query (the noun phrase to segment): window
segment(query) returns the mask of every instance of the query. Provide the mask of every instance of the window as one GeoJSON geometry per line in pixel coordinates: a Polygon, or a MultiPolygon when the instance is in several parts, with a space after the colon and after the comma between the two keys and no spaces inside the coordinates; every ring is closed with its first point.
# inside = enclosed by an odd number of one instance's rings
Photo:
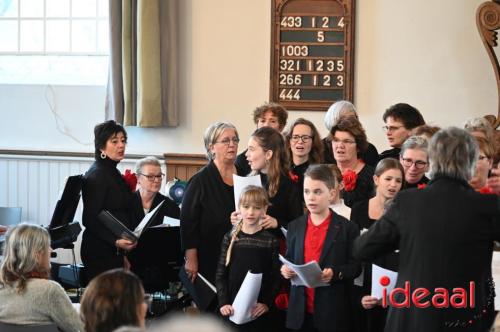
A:
{"type": "Polygon", "coordinates": [[[15,84],[77,84],[104,85],[106,81],[109,49],[108,0],[0,0],[0,83],[15,84]]]}
{"type": "Polygon", "coordinates": [[[108,0],[0,0],[0,54],[67,54],[104,55],[108,53],[108,0]]]}

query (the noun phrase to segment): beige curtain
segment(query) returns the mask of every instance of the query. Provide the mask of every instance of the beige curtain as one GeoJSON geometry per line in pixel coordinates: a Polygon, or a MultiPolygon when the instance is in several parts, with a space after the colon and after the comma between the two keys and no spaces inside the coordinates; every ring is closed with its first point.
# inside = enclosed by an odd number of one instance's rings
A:
{"type": "Polygon", "coordinates": [[[108,82],[106,104],[106,119],[113,119],[127,126],[152,127],[178,126],[177,93],[178,76],[177,67],[177,0],[109,0],[110,14],[110,73],[108,82]]]}

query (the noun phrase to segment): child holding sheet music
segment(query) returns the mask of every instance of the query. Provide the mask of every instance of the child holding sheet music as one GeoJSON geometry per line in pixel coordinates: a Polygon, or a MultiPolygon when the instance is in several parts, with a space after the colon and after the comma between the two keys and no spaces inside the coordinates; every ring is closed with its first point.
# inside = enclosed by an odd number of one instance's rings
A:
{"type": "MultiPolygon", "coordinates": [[[[306,170],[304,182],[304,199],[309,213],[295,220],[289,224],[287,235],[287,248],[286,259],[295,264],[303,264],[313,261],[318,262],[321,270],[321,280],[329,285],[315,288],[293,285],[292,279],[286,323],[287,328],[303,331],[347,331],[351,329],[350,300],[349,295],[354,278],[360,273],[360,264],[353,259],[351,254],[353,241],[359,234],[356,225],[329,209],[330,202],[334,200],[339,191],[339,185],[328,166],[324,165],[312,165],[306,170]]],[[[283,265],[281,269],[282,275],[289,280],[297,276],[289,266],[283,265]]]]}
{"type": "Polygon", "coordinates": [[[255,273],[262,273],[262,282],[256,305],[252,308],[251,315],[257,320],[238,326],[238,330],[250,331],[264,329],[263,323],[265,319],[261,316],[268,312],[277,292],[279,284],[279,261],[278,257],[279,245],[277,239],[260,225],[260,221],[265,215],[269,204],[266,191],[262,187],[252,186],[246,186],[240,197],[238,206],[241,213],[242,220],[229,232],[223,238],[222,248],[216,274],[216,285],[221,315],[229,317],[234,314],[233,302],[248,271],[255,273]]]}

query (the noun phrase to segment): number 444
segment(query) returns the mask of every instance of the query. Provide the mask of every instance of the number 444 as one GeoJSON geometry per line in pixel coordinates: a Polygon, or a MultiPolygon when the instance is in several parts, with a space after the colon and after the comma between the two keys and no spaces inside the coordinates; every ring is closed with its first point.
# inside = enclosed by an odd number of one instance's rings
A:
{"type": "Polygon", "coordinates": [[[300,100],[300,89],[282,89],[280,90],[279,99],[282,100],[300,100]]]}

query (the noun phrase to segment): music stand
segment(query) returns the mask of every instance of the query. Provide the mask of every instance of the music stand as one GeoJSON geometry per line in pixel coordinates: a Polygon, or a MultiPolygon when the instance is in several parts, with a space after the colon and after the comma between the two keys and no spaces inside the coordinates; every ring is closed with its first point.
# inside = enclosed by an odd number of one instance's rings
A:
{"type": "Polygon", "coordinates": [[[155,226],[147,229],[141,236],[135,249],[131,251],[128,257],[131,263],[131,270],[142,280],[145,290],[149,292],[163,291],[169,287],[169,282],[179,281],[178,274],[183,261],[180,240],[180,227],[175,227],[155,226]]]}

